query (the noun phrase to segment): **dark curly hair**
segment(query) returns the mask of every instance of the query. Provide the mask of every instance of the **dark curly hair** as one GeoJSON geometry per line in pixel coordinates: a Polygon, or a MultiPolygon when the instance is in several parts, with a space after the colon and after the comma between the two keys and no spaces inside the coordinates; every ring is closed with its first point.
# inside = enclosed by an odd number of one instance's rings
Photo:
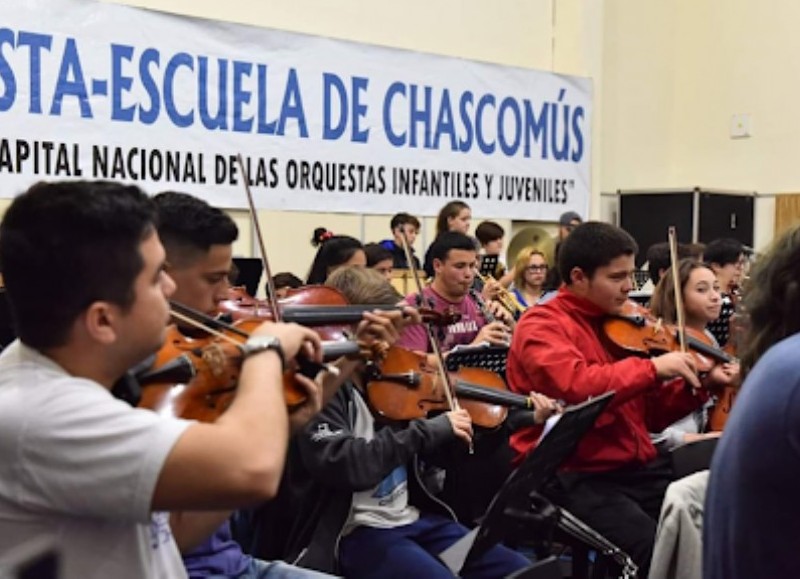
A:
{"type": "Polygon", "coordinates": [[[743,379],[760,358],[772,345],[785,338],[800,331],[800,226],[795,226],[777,239],[765,255],[756,262],[745,289],[743,304],[747,320],[742,352],[739,354],[743,379]]]}

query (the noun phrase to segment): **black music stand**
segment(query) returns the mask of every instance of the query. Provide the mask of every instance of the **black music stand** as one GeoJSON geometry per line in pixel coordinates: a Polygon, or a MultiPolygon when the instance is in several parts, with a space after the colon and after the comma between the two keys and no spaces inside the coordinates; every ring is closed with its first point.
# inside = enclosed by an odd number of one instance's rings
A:
{"type": "Polygon", "coordinates": [[[235,282],[235,285],[244,286],[248,294],[252,296],[256,296],[259,286],[263,271],[263,262],[258,258],[248,258],[236,257],[232,260],[238,270],[238,276],[235,282]]]}
{"type": "Polygon", "coordinates": [[[447,370],[451,372],[456,372],[462,367],[475,367],[485,369],[493,372],[501,376],[505,377],[506,364],[509,348],[505,346],[490,346],[480,346],[458,347],[450,352],[446,359],[447,370]]]}
{"type": "Polygon", "coordinates": [[[479,271],[482,276],[487,277],[494,277],[499,263],[499,255],[481,255],[480,260],[479,271]]]}
{"type": "Polygon", "coordinates": [[[575,450],[580,441],[593,425],[615,393],[610,392],[568,408],[535,449],[527,454],[522,463],[509,477],[488,508],[481,524],[438,556],[456,576],[473,560],[481,556],[490,548],[504,539],[508,528],[517,528],[516,521],[533,521],[542,516],[537,512],[553,506],[538,493],[555,474],[558,468],[575,450]]]}

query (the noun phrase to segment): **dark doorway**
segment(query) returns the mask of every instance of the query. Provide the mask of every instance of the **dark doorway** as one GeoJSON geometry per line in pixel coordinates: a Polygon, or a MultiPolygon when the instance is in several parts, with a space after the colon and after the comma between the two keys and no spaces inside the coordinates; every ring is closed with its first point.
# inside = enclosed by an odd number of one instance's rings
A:
{"type": "Polygon", "coordinates": [[[753,246],[754,210],[754,197],[742,195],[730,195],[701,192],[699,200],[699,241],[706,243],[719,238],[733,238],[748,246],[753,246]]]}
{"type": "Polygon", "coordinates": [[[620,226],[634,237],[639,247],[639,252],[636,258],[636,266],[639,267],[644,263],[646,251],[652,244],[668,241],[668,227],[676,226],[678,242],[691,243],[692,236],[693,192],[676,192],[674,193],[648,193],[620,195],[620,226]]]}

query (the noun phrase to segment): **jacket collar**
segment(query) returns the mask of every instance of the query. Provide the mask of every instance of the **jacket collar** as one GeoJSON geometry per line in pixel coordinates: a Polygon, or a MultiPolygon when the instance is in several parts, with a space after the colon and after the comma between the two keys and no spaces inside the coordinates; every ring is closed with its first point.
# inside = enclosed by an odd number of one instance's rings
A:
{"type": "Polygon", "coordinates": [[[585,298],[576,294],[563,284],[559,291],[558,298],[565,309],[576,311],[585,317],[592,318],[600,318],[609,315],[597,305],[585,298]]]}

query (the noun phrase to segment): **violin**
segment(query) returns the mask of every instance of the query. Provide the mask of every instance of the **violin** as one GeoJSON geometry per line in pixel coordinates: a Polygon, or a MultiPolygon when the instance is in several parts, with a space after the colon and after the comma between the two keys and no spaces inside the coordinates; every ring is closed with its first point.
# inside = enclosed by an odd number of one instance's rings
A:
{"type": "MultiPolygon", "coordinates": [[[[627,301],[620,314],[608,317],[603,324],[603,335],[610,351],[619,357],[634,355],[648,357],[681,350],[677,327],[670,324],[664,324],[653,318],[645,308],[632,301],[627,301]]],[[[736,361],[734,357],[714,346],[713,339],[702,332],[685,327],[687,351],[693,355],[698,373],[708,373],[717,363],[732,363],[736,361]]]]}
{"type": "MultiPolygon", "coordinates": [[[[333,287],[321,285],[311,285],[289,290],[287,297],[278,300],[282,316],[282,321],[315,328],[322,338],[330,340],[342,339],[347,326],[360,322],[365,312],[374,311],[397,311],[405,308],[394,305],[374,304],[350,305],[345,296],[333,287]]],[[[269,302],[250,297],[243,288],[233,286],[230,290],[230,298],[219,303],[220,313],[232,315],[233,319],[250,319],[273,320],[273,307],[269,302]]],[[[430,308],[418,307],[418,311],[423,321],[439,326],[448,326],[459,321],[462,315],[454,310],[439,312],[430,308]]]]}
{"type": "MultiPolygon", "coordinates": [[[[710,431],[722,431],[726,424],[739,389],[738,385],[726,385],[717,395],[717,401],[709,411],[708,427],[710,431]]],[[[740,310],[740,303],[738,296],[734,299],[732,294],[737,309],[729,319],[729,338],[723,350],[735,358],[738,353],[738,347],[746,330],[746,314],[740,310]]]]}
{"type": "Polygon", "coordinates": [[[404,421],[427,417],[431,412],[452,410],[444,388],[448,388],[457,399],[459,406],[467,410],[474,424],[489,429],[496,428],[505,420],[509,407],[532,409],[532,401],[527,397],[509,392],[503,379],[493,372],[479,368],[462,368],[457,372],[448,373],[448,384],[442,384],[438,372],[427,364],[426,356],[395,346],[388,351],[380,365],[372,365],[368,370],[366,391],[368,403],[376,414],[392,421],[404,421]]]}
{"type": "MultiPolygon", "coordinates": [[[[213,422],[229,407],[234,398],[243,359],[241,346],[254,328],[261,324],[262,320],[240,320],[223,333],[208,334],[201,337],[187,336],[174,325],[169,326],[164,344],[156,355],[153,365],[136,378],[142,388],[142,396],[138,406],[170,414],[174,416],[206,422],[213,422]]],[[[291,362],[283,377],[283,389],[287,407],[293,408],[306,401],[306,392],[297,385],[295,377],[298,373],[313,378],[323,367],[301,358],[291,362]]],[[[330,361],[343,356],[360,354],[360,348],[355,342],[323,342],[323,361],[330,361]]]]}

